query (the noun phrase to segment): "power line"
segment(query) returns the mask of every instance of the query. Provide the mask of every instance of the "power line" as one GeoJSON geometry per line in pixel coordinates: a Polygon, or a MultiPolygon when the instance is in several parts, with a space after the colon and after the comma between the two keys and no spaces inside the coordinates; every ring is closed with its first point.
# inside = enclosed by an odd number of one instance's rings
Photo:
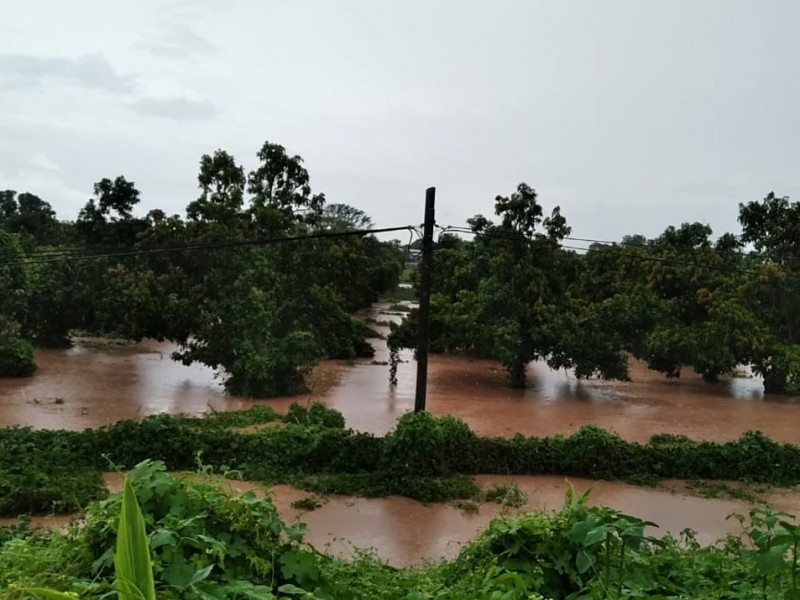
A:
{"type": "Polygon", "coordinates": [[[103,258],[127,257],[187,251],[208,250],[254,246],[265,246],[279,243],[292,242],[320,239],[329,239],[385,233],[398,231],[413,230],[412,226],[403,226],[373,229],[319,232],[312,234],[274,238],[264,238],[252,240],[238,240],[166,247],[144,248],[128,248],[120,250],[79,254],[68,252],[60,255],[48,254],[41,256],[24,257],[7,261],[0,261],[0,266],[6,266],[49,263],[51,262],[93,260],[103,258]]]}
{"type": "MultiPolygon", "coordinates": [[[[623,240],[619,241],[604,240],[588,238],[565,236],[564,240],[606,245],[607,246],[625,246],[637,248],[650,248],[647,245],[623,240]]],[[[705,248],[684,248],[684,250],[693,252],[706,251],[719,253],[727,255],[734,254],[746,257],[753,255],[747,252],[735,250],[725,250],[710,246],[705,248]]],[[[459,233],[466,233],[475,234],[469,227],[455,226],[441,227],[443,233],[449,230],[459,233]]],[[[653,240],[645,238],[648,242],[653,240]]]]}
{"type": "MultiPolygon", "coordinates": [[[[730,273],[758,275],[758,271],[720,265],[711,265],[688,261],[684,261],[645,254],[639,254],[617,250],[618,254],[632,259],[655,262],[677,266],[684,266],[730,273]]],[[[442,233],[449,231],[454,231],[458,233],[465,233],[478,236],[492,236],[507,239],[520,239],[518,235],[502,231],[475,232],[465,227],[449,226],[440,228],[442,233]]],[[[558,247],[564,249],[588,253],[594,250],[590,248],[573,246],[558,243],[558,247]]],[[[651,247],[646,246],[630,245],[645,251],[652,250],[651,247]]],[[[609,247],[619,248],[618,244],[613,244],[609,247]]],[[[565,237],[564,239],[570,240],[581,239],[565,237]]],[[[591,241],[586,238],[582,241],[591,241]]]]}

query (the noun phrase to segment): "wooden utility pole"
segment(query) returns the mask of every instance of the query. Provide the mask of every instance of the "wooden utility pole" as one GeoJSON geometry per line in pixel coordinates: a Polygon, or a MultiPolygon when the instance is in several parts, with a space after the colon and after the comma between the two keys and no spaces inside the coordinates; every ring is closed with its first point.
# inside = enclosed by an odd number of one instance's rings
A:
{"type": "Polygon", "coordinates": [[[426,407],[427,375],[430,329],[430,298],[432,283],[433,249],[433,232],[435,221],[435,187],[430,187],[426,191],[425,213],[420,264],[420,280],[418,317],[419,321],[418,342],[416,353],[417,369],[415,403],[414,412],[424,411],[426,407]]]}

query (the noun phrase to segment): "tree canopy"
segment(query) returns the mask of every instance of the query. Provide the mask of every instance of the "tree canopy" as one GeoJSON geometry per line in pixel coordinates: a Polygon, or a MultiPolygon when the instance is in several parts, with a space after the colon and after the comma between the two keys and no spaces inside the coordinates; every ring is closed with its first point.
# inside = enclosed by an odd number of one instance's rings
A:
{"type": "Polygon", "coordinates": [[[282,238],[309,236],[334,227],[341,231],[372,224],[368,216],[356,208],[336,204],[326,211],[324,194],[312,192],[310,177],[299,156],[290,156],[282,146],[266,142],[257,154],[258,164],[249,173],[224,149],[201,157],[198,179],[199,197],[188,203],[185,218],[153,208],[144,218],[136,214],[142,195],[133,183],[122,176],[101,179],[74,223],[59,224],[67,233],[61,243],[42,254],[55,241],[46,237],[42,224],[58,223],[47,203],[32,204],[23,193],[0,192],[0,225],[5,232],[4,255],[17,256],[13,271],[0,279],[6,302],[0,306],[0,317],[8,321],[8,333],[42,345],[64,345],[74,329],[138,340],[147,337],[173,341],[180,346],[174,357],[186,363],[199,362],[220,370],[229,391],[254,397],[296,393],[305,387],[304,375],[321,357],[348,358],[371,355],[373,349],[365,340],[365,327],[350,315],[396,285],[403,266],[403,252],[395,245],[366,236],[280,242],[282,238]],[[27,257],[18,246],[22,234],[32,235],[35,247],[27,257]],[[238,241],[259,242],[240,247],[216,247],[238,241]]]}
{"type": "MultiPolygon", "coordinates": [[[[558,206],[547,216],[534,190],[523,182],[511,195],[495,197],[496,224],[480,214],[469,220],[472,235],[465,239],[446,234],[436,243],[431,310],[431,348],[432,352],[463,353],[496,359],[506,367],[511,385],[524,386],[526,364],[541,359],[554,368],[572,368],[578,377],[595,376],[626,379],[631,355],[670,377],[679,377],[684,367],[690,367],[711,383],[744,364],[763,377],[767,392],[800,394],[800,259],[800,204],[770,194],[763,200],[740,205],[741,234],[726,233],[715,239],[711,228],[701,222],[670,226],[654,240],[634,233],[613,244],[597,242],[579,252],[563,241],[572,233],[558,206]]],[[[389,342],[393,350],[416,346],[417,313],[392,332],[389,342]]]]}

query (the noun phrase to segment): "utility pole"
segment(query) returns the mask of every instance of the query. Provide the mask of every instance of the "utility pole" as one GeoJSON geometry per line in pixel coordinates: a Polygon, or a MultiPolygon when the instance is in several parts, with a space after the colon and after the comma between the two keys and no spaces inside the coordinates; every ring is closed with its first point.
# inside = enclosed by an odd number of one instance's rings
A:
{"type": "Polygon", "coordinates": [[[425,213],[420,264],[420,280],[418,317],[419,321],[418,342],[416,353],[417,369],[415,403],[414,412],[424,411],[426,407],[427,377],[428,358],[430,335],[430,298],[432,283],[433,249],[433,232],[435,221],[435,187],[430,187],[426,191],[425,213]]]}

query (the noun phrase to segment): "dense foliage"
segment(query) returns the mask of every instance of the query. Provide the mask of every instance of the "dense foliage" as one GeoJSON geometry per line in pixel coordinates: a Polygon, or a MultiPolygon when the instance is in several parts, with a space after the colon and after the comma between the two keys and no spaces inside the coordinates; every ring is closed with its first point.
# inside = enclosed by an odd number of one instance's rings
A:
{"type": "Polygon", "coordinates": [[[306,372],[322,357],[349,359],[374,353],[352,313],[376,300],[380,294],[396,286],[405,261],[399,244],[382,242],[370,235],[278,242],[282,239],[369,229],[372,221],[363,211],[341,204],[326,205],[324,195],[313,193],[301,157],[289,155],[282,146],[266,142],[258,153],[258,166],[249,173],[222,149],[200,158],[199,197],[187,205],[185,218],[155,209],[140,217],[136,213],[141,197],[133,182],[121,177],[100,180],[94,187],[94,197],[83,207],[74,222],[58,222],[49,204],[29,194],[0,191],[0,376],[30,374],[33,364],[18,338],[44,346],[68,345],[70,331],[76,329],[137,340],[146,337],[171,340],[181,346],[175,357],[187,364],[197,361],[221,370],[228,391],[244,395],[265,396],[295,393],[304,389],[306,372]]]}
{"type": "Polygon", "coordinates": [[[655,525],[604,507],[588,507],[585,497],[568,493],[563,509],[496,519],[474,540],[466,545],[455,560],[417,568],[393,569],[366,553],[345,561],[320,552],[303,543],[303,525],[283,523],[270,499],[260,500],[252,493],[234,497],[215,482],[173,477],[165,473],[163,464],[146,461],[133,468],[124,500],[118,495],[88,507],[84,524],[65,531],[33,532],[23,526],[0,535],[0,593],[7,598],[31,597],[24,590],[35,586],[70,591],[87,598],[100,598],[130,583],[117,578],[127,570],[113,565],[114,555],[137,549],[115,543],[129,532],[126,516],[130,511],[128,491],[138,497],[141,552],[149,551],[151,560],[140,561],[149,571],[143,594],[155,588],[158,597],[190,600],[264,598],[368,599],[439,600],[470,598],[515,600],[616,599],[644,597],[671,599],[752,598],[779,599],[796,598],[800,592],[797,553],[800,546],[800,528],[790,516],[765,510],[752,510],[749,520],[743,517],[743,536],[729,537],[717,546],[701,547],[688,530],[679,537],[651,537],[646,527],[655,525]]]}
{"type": "MultiPolygon", "coordinates": [[[[693,222],[670,228],[653,240],[634,234],[617,243],[594,243],[583,253],[576,252],[567,223],[557,207],[547,218],[534,190],[522,183],[512,195],[496,197],[495,210],[501,222],[495,223],[480,215],[470,220],[470,241],[445,232],[437,242],[434,261],[434,285],[431,300],[431,348],[433,352],[470,354],[502,361],[513,385],[524,386],[526,364],[541,358],[554,368],[572,368],[578,377],[628,378],[628,356],[644,360],[650,368],[676,378],[687,365],[712,383],[743,364],[763,377],[766,392],[800,394],[800,238],[797,227],[800,204],[771,194],[762,201],[739,206],[740,235],[725,234],[714,240],[709,226],[693,222]]],[[[417,315],[416,311],[390,335],[389,344],[396,356],[397,349],[416,347],[417,315]]]]}
{"type": "Polygon", "coordinates": [[[105,495],[99,475],[112,464],[127,469],[146,459],[162,460],[170,470],[194,470],[200,462],[207,471],[234,472],[245,479],[289,483],[312,491],[370,496],[403,495],[427,502],[474,497],[479,491],[469,476],[482,473],[531,475],[554,474],[652,484],[666,478],[751,481],[782,485],[800,485],[800,447],[775,442],[755,431],[726,443],[696,441],[680,436],[658,435],[645,444],[630,442],[595,426],[584,426],[571,436],[495,438],[478,436],[457,418],[418,413],[404,414],[394,431],[383,438],[346,429],[340,414],[317,405],[309,409],[295,407],[281,419],[271,410],[260,407],[241,413],[218,413],[206,419],[157,416],[139,422],[123,421],[101,428],[77,432],[8,428],[0,430],[0,515],[73,510],[105,495]],[[240,426],[270,423],[255,430],[239,431],[240,426]]]}

